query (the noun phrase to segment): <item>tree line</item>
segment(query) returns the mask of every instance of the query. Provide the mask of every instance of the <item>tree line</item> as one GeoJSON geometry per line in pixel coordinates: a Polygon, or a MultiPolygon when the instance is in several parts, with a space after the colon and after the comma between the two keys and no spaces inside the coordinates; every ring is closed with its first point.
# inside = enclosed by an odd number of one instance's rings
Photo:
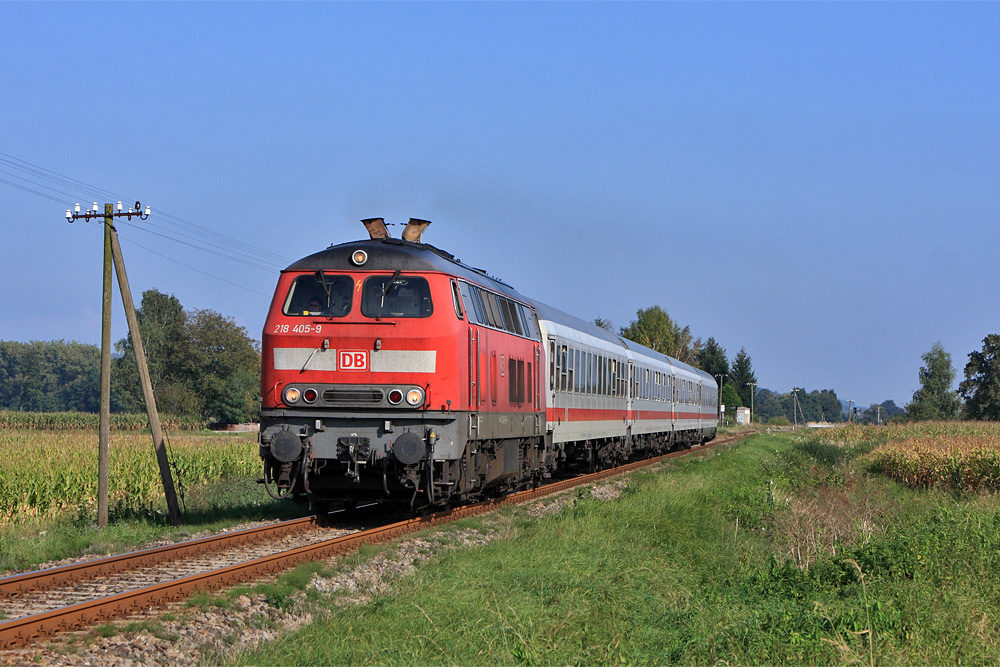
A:
{"type": "Polygon", "coordinates": [[[729,415],[734,407],[753,407],[753,420],[763,423],[826,422],[842,422],[849,418],[856,420],[886,421],[892,417],[897,418],[905,411],[890,400],[857,414],[846,415],[842,403],[833,389],[807,391],[803,388],[796,388],[787,393],[779,393],[758,386],[750,355],[743,346],[730,360],[724,347],[711,337],[704,341],[695,337],[688,326],[681,327],[660,305],[655,306],[638,310],[634,320],[616,331],[610,322],[601,318],[595,319],[595,324],[621,337],[641,344],[700,369],[722,381],[720,403],[725,406],[729,415]]]}
{"type": "Polygon", "coordinates": [[[54,412],[63,411],[96,412],[99,407],[100,352],[96,346],[61,340],[21,342],[0,340],[0,409],[31,412],[54,412]]]}
{"type": "MultiPolygon", "coordinates": [[[[211,310],[185,310],[176,297],[152,289],[144,292],[137,315],[158,408],[161,412],[186,417],[198,417],[210,422],[237,423],[256,419],[260,377],[260,345],[230,318],[211,310]]],[[[0,409],[37,412],[95,412],[99,411],[100,379],[100,349],[95,345],[62,341],[36,341],[28,342],[0,341],[0,409]]],[[[112,393],[111,408],[113,412],[141,412],[145,409],[130,335],[116,342],[111,372],[112,393]]]]}
{"type": "Polygon", "coordinates": [[[983,339],[982,348],[969,353],[963,372],[964,378],[959,384],[957,390],[952,389],[956,376],[951,357],[940,342],[936,342],[921,358],[925,365],[921,367],[918,376],[920,387],[913,395],[912,400],[906,407],[907,417],[913,420],[947,420],[959,418],[973,420],[1000,420],[1000,335],[990,334],[983,339]]]}
{"type": "Polygon", "coordinates": [[[597,317],[595,324],[621,337],[641,344],[700,369],[723,381],[721,403],[727,406],[750,406],[752,397],[755,419],[763,423],[793,421],[886,423],[891,420],[1000,420],[1000,334],[990,334],[983,339],[982,348],[969,353],[963,372],[964,378],[954,390],[956,375],[950,356],[938,341],[921,358],[924,363],[918,374],[920,387],[913,395],[911,402],[902,407],[890,400],[863,408],[852,407],[848,413],[833,389],[807,391],[801,387],[786,393],[777,393],[765,388],[754,388],[757,382],[749,355],[743,347],[730,362],[724,349],[712,336],[705,340],[694,337],[689,326],[681,327],[660,305],[638,310],[635,320],[616,331],[610,321],[597,317]]]}
{"type": "Polygon", "coordinates": [[[728,412],[737,407],[750,407],[756,390],[757,378],[753,369],[751,357],[743,346],[730,361],[724,347],[712,336],[707,339],[695,338],[689,326],[682,327],[659,305],[637,310],[636,318],[616,332],[611,322],[599,317],[593,321],[596,325],[623,338],[640,344],[702,370],[716,378],[717,383],[721,382],[721,404],[725,405],[728,412]]]}
{"type": "MultiPolygon", "coordinates": [[[[177,298],[152,289],[144,292],[137,314],[159,409],[165,413],[200,417],[208,421],[236,423],[255,419],[259,390],[260,346],[234,320],[211,310],[185,310],[177,298]]],[[[616,332],[610,322],[597,317],[594,323],[611,332],[696,367],[722,381],[721,403],[729,407],[754,405],[755,418],[764,421],[797,420],[839,422],[845,419],[841,402],[833,389],[807,391],[801,387],[783,395],[758,386],[751,358],[743,346],[731,359],[714,337],[696,339],[688,326],[680,327],[660,305],[638,310],[636,318],[616,332]]],[[[0,410],[40,412],[96,412],[99,408],[100,352],[97,346],[63,341],[0,341],[0,410]]],[[[872,423],[894,420],[1000,419],[1000,335],[992,334],[984,337],[982,349],[970,352],[958,390],[952,389],[956,376],[951,358],[939,341],[924,355],[918,377],[920,386],[904,409],[889,400],[847,416],[853,420],[872,423]]],[[[142,412],[144,408],[130,335],[115,344],[116,355],[112,362],[112,412],[142,412]]]]}

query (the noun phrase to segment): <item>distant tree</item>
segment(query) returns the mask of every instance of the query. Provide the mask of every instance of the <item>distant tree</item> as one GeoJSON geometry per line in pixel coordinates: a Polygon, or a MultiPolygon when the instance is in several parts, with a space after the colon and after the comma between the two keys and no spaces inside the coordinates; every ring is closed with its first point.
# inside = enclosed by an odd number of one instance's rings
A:
{"type": "Polygon", "coordinates": [[[99,404],[100,353],[96,346],[67,341],[32,341],[27,343],[11,341],[0,341],[0,408],[23,411],[97,411],[99,404]]]}
{"type": "Polygon", "coordinates": [[[905,408],[899,406],[891,399],[880,404],[882,408],[890,418],[902,417],[906,415],[906,411],[905,408]]]}
{"type": "Polygon", "coordinates": [[[969,360],[964,369],[965,380],[959,384],[959,391],[965,400],[964,413],[967,418],[992,421],[1000,420],[1000,335],[990,334],[984,338],[982,350],[969,353],[969,360]]]}
{"type": "Polygon", "coordinates": [[[617,335],[615,328],[611,320],[598,317],[593,321],[595,325],[615,335],[617,335]]]}
{"type": "Polygon", "coordinates": [[[815,401],[818,411],[817,420],[827,422],[840,422],[842,419],[842,405],[834,390],[830,389],[810,392],[809,397],[815,401]]]}
{"type": "Polygon", "coordinates": [[[858,412],[857,420],[862,423],[883,423],[888,421],[887,416],[882,412],[881,405],[877,404],[873,404],[858,412]]]}
{"type": "Polygon", "coordinates": [[[260,392],[260,353],[258,344],[247,335],[246,330],[236,324],[234,320],[211,310],[194,310],[189,315],[187,328],[191,344],[191,352],[194,364],[190,379],[194,390],[206,400],[202,412],[204,416],[219,421],[234,423],[252,420],[256,412],[256,398],[260,392]]]}
{"type": "Polygon", "coordinates": [[[675,356],[675,350],[680,328],[662,307],[657,305],[647,309],[641,309],[637,311],[637,318],[618,331],[620,336],[645,346],[669,356],[675,356]]]}
{"type": "Polygon", "coordinates": [[[660,305],[637,311],[637,318],[626,327],[621,328],[619,333],[621,337],[638,343],[661,353],[675,358],[685,363],[695,364],[701,344],[701,339],[694,339],[689,327],[680,327],[660,305]]]}
{"type": "Polygon", "coordinates": [[[746,406],[751,406],[751,397],[755,389],[751,384],[756,385],[757,379],[752,368],[751,356],[746,352],[745,348],[741,348],[734,359],[729,373],[730,379],[739,395],[743,405],[746,406]]]}
{"type": "Polygon", "coordinates": [[[792,421],[795,422],[794,406],[794,402],[798,400],[798,421],[813,422],[825,421],[825,415],[819,399],[819,391],[808,392],[805,388],[796,387],[794,391],[793,402],[793,410],[792,421]]]}
{"type": "Polygon", "coordinates": [[[728,382],[723,385],[721,401],[722,405],[725,405],[727,415],[732,419],[735,415],[735,408],[744,406],[735,388],[731,383],[728,382]]]}
{"type": "Polygon", "coordinates": [[[803,388],[795,388],[795,395],[791,392],[782,394],[778,394],[766,389],[761,389],[755,398],[755,410],[762,421],[781,418],[787,419],[791,423],[800,422],[840,422],[842,418],[840,402],[834,390],[829,389],[808,391],[803,388]]]}
{"type": "Polygon", "coordinates": [[[897,406],[891,399],[878,404],[874,404],[864,411],[861,417],[861,421],[868,423],[886,423],[894,419],[898,420],[906,415],[906,410],[897,406]]]}
{"type": "Polygon", "coordinates": [[[696,367],[702,345],[701,338],[694,339],[689,326],[685,326],[678,334],[676,340],[674,357],[678,360],[696,367]]]}
{"type": "MultiPolygon", "coordinates": [[[[158,407],[165,412],[199,415],[209,420],[233,423],[252,419],[256,411],[256,397],[259,392],[259,372],[260,356],[258,344],[232,319],[210,310],[185,311],[177,298],[154,290],[145,291],[137,314],[158,407]]],[[[142,410],[143,404],[130,335],[116,344],[120,357],[115,360],[113,377],[123,404],[133,410],[142,410]]]]}
{"type": "MultiPolygon", "coordinates": [[[[151,289],[143,293],[140,307],[136,313],[151,380],[159,411],[178,414],[198,414],[203,403],[189,384],[192,355],[186,330],[187,316],[179,300],[174,296],[151,289]]],[[[134,353],[132,337],[130,332],[127,337],[117,342],[115,346],[118,357],[114,360],[112,377],[115,392],[126,411],[139,412],[145,410],[134,353]]]]}
{"type": "Polygon", "coordinates": [[[928,352],[920,357],[926,365],[919,370],[919,379],[921,386],[913,395],[912,401],[905,408],[911,420],[946,420],[958,418],[961,402],[957,392],[951,389],[955,376],[950,354],[946,352],[941,343],[937,341],[928,352]]]}
{"type": "MultiPolygon", "coordinates": [[[[100,407],[100,351],[97,346],[75,342],[58,341],[51,343],[48,350],[49,362],[57,381],[56,392],[58,399],[58,411],[70,411],[91,412],[98,411],[100,407]]],[[[112,400],[111,409],[116,409],[117,405],[112,400]]]]}
{"type": "Polygon", "coordinates": [[[697,362],[697,366],[712,376],[728,374],[729,370],[729,362],[728,362],[725,349],[711,336],[699,350],[697,362]]]}
{"type": "Polygon", "coordinates": [[[769,422],[774,419],[787,419],[790,423],[801,422],[842,422],[842,411],[840,402],[834,390],[829,389],[808,391],[803,388],[795,388],[794,392],[776,393],[767,389],[760,389],[755,397],[755,411],[762,422],[769,422]]]}
{"type": "Polygon", "coordinates": [[[761,389],[757,394],[755,398],[755,409],[759,418],[762,423],[771,423],[773,419],[782,418],[786,418],[790,420],[792,417],[792,401],[791,394],[779,394],[767,389],[761,389]]]}

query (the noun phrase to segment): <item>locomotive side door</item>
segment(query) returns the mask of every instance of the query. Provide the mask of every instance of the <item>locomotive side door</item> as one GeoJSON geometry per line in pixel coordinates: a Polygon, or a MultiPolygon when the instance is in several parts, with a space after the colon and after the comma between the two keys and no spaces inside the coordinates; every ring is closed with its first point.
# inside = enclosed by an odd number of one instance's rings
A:
{"type": "Polygon", "coordinates": [[[630,359],[628,363],[628,382],[626,390],[626,412],[627,416],[626,431],[627,439],[631,434],[631,429],[635,416],[633,410],[634,393],[635,389],[634,385],[636,376],[634,362],[630,359]]]}
{"type": "Polygon", "coordinates": [[[469,394],[469,404],[472,409],[478,409],[479,403],[480,381],[479,358],[479,340],[480,332],[475,327],[469,326],[469,377],[470,381],[469,394]]]}
{"type": "Polygon", "coordinates": [[[541,398],[539,394],[543,387],[543,379],[545,376],[545,370],[543,360],[542,349],[540,344],[535,344],[534,349],[534,372],[529,380],[533,385],[533,408],[535,412],[539,412],[541,405],[541,398]]]}

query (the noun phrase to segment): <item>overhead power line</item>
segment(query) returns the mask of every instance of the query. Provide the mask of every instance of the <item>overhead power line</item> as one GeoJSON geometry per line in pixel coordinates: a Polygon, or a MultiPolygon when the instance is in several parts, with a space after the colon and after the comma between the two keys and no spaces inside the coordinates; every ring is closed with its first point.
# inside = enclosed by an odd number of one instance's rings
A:
{"type": "MultiPolygon", "coordinates": [[[[126,234],[133,228],[158,236],[164,240],[256,269],[276,273],[292,262],[292,259],[266,249],[255,246],[241,239],[231,237],[179,216],[157,209],[157,222],[142,226],[122,226],[126,234]]],[[[0,179],[1,183],[44,198],[69,205],[73,202],[97,199],[127,201],[131,198],[95,186],[5,153],[0,152],[0,173],[17,180],[0,179]]],[[[200,273],[222,280],[210,273],[199,269],[200,273]]],[[[176,261],[167,255],[157,252],[159,256],[176,261]]],[[[151,252],[149,248],[136,244],[151,252]]]]}
{"type": "Polygon", "coordinates": [[[0,179],[0,182],[25,191],[61,203],[65,202],[65,199],[41,192],[13,182],[4,179],[0,179]]]}
{"type": "Polygon", "coordinates": [[[271,297],[272,295],[252,289],[241,284],[213,275],[193,266],[186,264],[129,239],[123,239],[126,243],[136,246],[186,268],[223,282],[252,293],[265,297],[271,297]]]}

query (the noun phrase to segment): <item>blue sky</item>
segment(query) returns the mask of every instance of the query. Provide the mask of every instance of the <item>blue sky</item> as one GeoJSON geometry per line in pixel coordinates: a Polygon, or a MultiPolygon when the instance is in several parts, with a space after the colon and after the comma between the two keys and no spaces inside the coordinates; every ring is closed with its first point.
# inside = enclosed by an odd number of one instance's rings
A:
{"type": "MultiPolygon", "coordinates": [[[[118,225],[134,294],[153,287],[176,295],[187,308],[209,308],[233,317],[258,339],[278,270],[327,245],[364,237],[359,218],[431,219],[425,239],[506,280],[523,292],[587,320],[599,316],[624,327],[639,309],[659,304],[697,336],[717,338],[732,356],[745,346],[762,386],[778,391],[831,388],[857,403],[911,400],[922,354],[940,339],[960,374],[969,353],[999,327],[995,296],[1000,186],[1000,3],[18,3],[0,3],[4,95],[0,99],[0,217],[7,251],[1,265],[0,340],[100,340],[101,236],[99,225],[64,222],[68,204],[122,200],[152,205],[153,217],[118,225]]],[[[117,294],[114,339],[127,330],[117,294]]]]}

